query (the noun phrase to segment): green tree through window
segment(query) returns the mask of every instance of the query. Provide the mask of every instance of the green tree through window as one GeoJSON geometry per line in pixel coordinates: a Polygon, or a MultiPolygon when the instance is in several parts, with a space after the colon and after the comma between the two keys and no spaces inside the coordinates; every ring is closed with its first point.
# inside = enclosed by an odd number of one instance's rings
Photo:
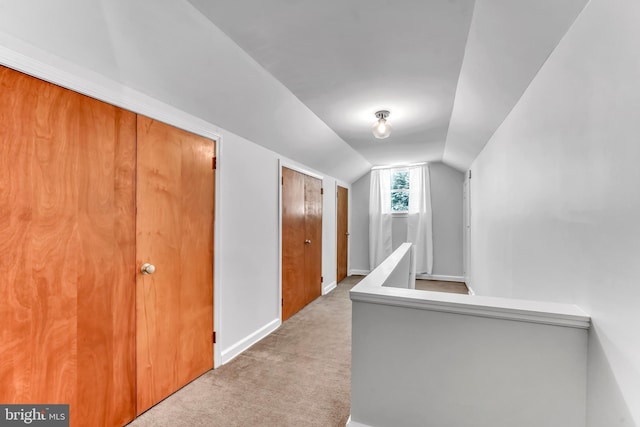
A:
{"type": "Polygon", "coordinates": [[[408,170],[402,169],[392,170],[391,179],[391,208],[392,212],[407,212],[409,205],[409,174],[408,170]]]}

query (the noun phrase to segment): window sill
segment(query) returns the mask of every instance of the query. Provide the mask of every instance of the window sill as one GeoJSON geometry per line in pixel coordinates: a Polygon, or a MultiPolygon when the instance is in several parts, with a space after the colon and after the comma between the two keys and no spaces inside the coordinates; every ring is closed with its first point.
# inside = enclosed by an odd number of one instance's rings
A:
{"type": "Polygon", "coordinates": [[[408,216],[408,212],[392,212],[392,217],[398,217],[403,218],[401,217],[406,217],[408,216]]]}

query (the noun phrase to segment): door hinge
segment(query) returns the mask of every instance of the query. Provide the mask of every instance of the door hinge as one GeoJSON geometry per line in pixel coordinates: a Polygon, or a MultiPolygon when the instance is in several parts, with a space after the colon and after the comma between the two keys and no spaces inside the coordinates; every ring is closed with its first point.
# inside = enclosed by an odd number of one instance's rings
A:
{"type": "Polygon", "coordinates": [[[281,305],[283,308],[284,304],[284,299],[281,299],[281,305]]]}
{"type": "Polygon", "coordinates": [[[319,189],[322,190],[320,192],[322,196],[324,193],[324,189],[323,188],[319,189]]]}
{"type": "Polygon", "coordinates": [[[321,276],[321,283],[323,283],[323,276],[321,276]]]}
{"type": "Polygon", "coordinates": [[[470,169],[468,172],[468,178],[471,179],[472,175],[472,173],[470,169]]]}
{"type": "Polygon", "coordinates": [[[215,345],[216,341],[216,334],[215,330],[212,334],[212,341],[215,345]]]}
{"type": "Polygon", "coordinates": [[[282,183],[283,186],[284,184],[284,175],[281,179],[282,183]]]}
{"type": "Polygon", "coordinates": [[[212,169],[215,170],[217,169],[217,159],[216,157],[212,157],[212,169]]]}

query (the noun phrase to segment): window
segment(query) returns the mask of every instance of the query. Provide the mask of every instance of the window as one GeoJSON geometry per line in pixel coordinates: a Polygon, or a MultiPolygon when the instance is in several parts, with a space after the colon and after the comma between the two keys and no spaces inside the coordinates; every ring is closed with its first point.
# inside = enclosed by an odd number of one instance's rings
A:
{"type": "Polygon", "coordinates": [[[409,171],[406,169],[393,169],[391,172],[391,209],[392,213],[404,213],[408,212],[409,202],[409,171]]]}

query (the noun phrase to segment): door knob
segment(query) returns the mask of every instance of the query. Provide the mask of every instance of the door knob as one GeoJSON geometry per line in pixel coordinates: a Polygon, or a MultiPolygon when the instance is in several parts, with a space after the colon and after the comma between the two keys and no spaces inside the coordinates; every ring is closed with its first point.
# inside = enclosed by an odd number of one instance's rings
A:
{"type": "Polygon", "coordinates": [[[306,241],[305,239],[305,244],[307,245],[311,244],[311,240],[307,239],[306,241]]]}
{"type": "Polygon", "coordinates": [[[149,263],[146,263],[141,266],[141,273],[147,275],[152,274],[155,272],[156,268],[155,266],[149,263]]]}

